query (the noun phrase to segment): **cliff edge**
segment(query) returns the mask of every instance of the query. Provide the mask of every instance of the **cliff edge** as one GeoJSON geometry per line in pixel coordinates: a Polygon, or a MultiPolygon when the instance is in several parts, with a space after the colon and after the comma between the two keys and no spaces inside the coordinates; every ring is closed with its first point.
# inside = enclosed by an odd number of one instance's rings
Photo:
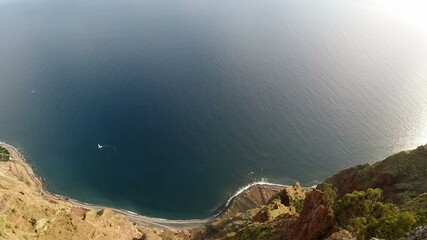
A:
{"type": "Polygon", "coordinates": [[[413,236],[424,236],[427,228],[427,145],[421,146],[413,150],[400,152],[374,164],[361,165],[340,171],[327,179],[315,189],[301,187],[299,183],[290,186],[258,184],[249,187],[233,198],[223,211],[217,216],[207,219],[182,221],[166,220],[146,217],[120,210],[80,203],[49,193],[43,188],[43,184],[16,149],[6,144],[0,144],[0,239],[178,239],[270,239],[307,240],[370,239],[375,236],[384,239],[418,239],[413,236]]]}

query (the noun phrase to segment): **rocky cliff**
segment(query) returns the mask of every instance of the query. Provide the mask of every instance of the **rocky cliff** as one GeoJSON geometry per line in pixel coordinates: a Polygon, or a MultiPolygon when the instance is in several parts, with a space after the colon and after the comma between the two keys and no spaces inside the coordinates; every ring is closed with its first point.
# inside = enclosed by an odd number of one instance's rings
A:
{"type": "Polygon", "coordinates": [[[115,213],[110,209],[93,209],[68,201],[61,197],[50,194],[43,189],[42,182],[34,175],[33,171],[13,147],[6,145],[1,145],[0,151],[8,157],[0,162],[0,239],[14,240],[29,239],[51,240],[64,239],[73,239],[77,240],[88,239],[165,239],[172,236],[178,239],[188,239],[186,233],[159,228],[136,225],[123,215],[115,213]]]}
{"type": "Polygon", "coordinates": [[[227,209],[214,219],[184,224],[178,221],[163,225],[161,221],[136,221],[144,216],[130,216],[114,210],[88,206],[70,201],[48,193],[42,188],[42,183],[15,151],[7,146],[0,151],[2,156],[0,163],[0,239],[269,239],[308,240],[325,239],[329,240],[348,239],[369,239],[373,237],[381,237],[385,239],[414,239],[418,236],[424,236],[427,223],[427,145],[412,150],[398,153],[372,165],[367,164],[354,167],[341,171],[327,179],[315,189],[302,187],[297,183],[293,186],[256,185],[247,189],[233,199],[227,209]]]}
{"type": "MultiPolygon", "coordinates": [[[[271,197],[262,207],[258,205],[228,216],[218,225],[212,224],[205,227],[194,236],[199,239],[274,239],[307,240],[325,239],[329,240],[348,239],[369,239],[373,237],[380,237],[384,239],[398,239],[415,227],[427,225],[427,145],[412,150],[398,153],[372,165],[368,164],[358,166],[343,170],[332,176],[315,189],[303,189],[297,184],[292,187],[287,187],[271,197]]],[[[420,230],[415,233],[419,234],[420,230]]]]}
{"type": "Polygon", "coordinates": [[[414,150],[399,152],[389,157],[384,160],[371,165],[368,164],[356,166],[342,171],[325,180],[326,183],[333,184],[337,189],[339,198],[348,193],[358,190],[365,190],[369,188],[378,188],[382,189],[384,200],[400,204],[414,198],[423,193],[427,192],[427,145],[421,146],[414,150]]]}

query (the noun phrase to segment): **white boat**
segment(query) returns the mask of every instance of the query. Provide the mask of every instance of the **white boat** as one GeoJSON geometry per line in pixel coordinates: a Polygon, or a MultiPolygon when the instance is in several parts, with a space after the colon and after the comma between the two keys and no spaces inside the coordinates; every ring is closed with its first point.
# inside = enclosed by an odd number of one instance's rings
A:
{"type": "Polygon", "coordinates": [[[98,145],[98,149],[104,148],[103,147],[103,146],[99,144],[96,145],[98,145]]]}

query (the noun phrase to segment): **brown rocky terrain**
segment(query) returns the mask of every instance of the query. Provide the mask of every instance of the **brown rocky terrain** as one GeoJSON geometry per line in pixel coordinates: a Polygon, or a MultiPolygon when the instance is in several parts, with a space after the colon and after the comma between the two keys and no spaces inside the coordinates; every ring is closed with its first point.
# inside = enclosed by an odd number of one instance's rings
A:
{"type": "Polygon", "coordinates": [[[321,191],[315,189],[308,194],[305,200],[302,211],[296,221],[292,224],[290,228],[286,233],[288,239],[299,239],[314,240],[319,239],[328,235],[332,229],[335,222],[334,215],[331,209],[327,205],[325,200],[324,195],[321,191]]]}
{"type": "Polygon", "coordinates": [[[400,204],[414,198],[423,193],[427,192],[427,144],[411,151],[403,151],[395,154],[383,160],[372,165],[368,164],[356,166],[342,171],[325,180],[326,183],[333,184],[338,190],[338,198],[344,196],[344,194],[352,192],[356,190],[365,190],[369,188],[380,188],[383,193],[384,200],[400,204]]]}
{"type": "Polygon", "coordinates": [[[238,211],[230,211],[225,213],[212,223],[202,228],[197,229],[193,233],[196,239],[284,239],[289,231],[286,231],[298,217],[304,201],[306,193],[310,194],[311,188],[303,188],[297,183],[293,186],[283,187],[279,189],[275,189],[274,194],[268,193],[263,186],[256,186],[248,190],[248,193],[260,192],[265,193],[257,196],[264,196],[259,198],[253,206],[249,208],[237,208],[243,200],[243,202],[248,201],[247,197],[242,198],[238,197],[230,205],[230,210],[234,210],[238,209],[238,211]]]}
{"type": "Polygon", "coordinates": [[[12,146],[1,144],[2,148],[8,150],[8,156],[2,155],[3,159],[0,163],[0,239],[149,239],[187,239],[194,238],[189,234],[200,232],[202,228],[196,227],[212,222],[216,226],[236,215],[242,214],[249,210],[257,209],[265,205],[270,198],[281,190],[284,186],[274,185],[258,185],[252,186],[237,196],[233,198],[229,206],[221,215],[214,219],[181,221],[177,220],[166,220],[142,216],[115,209],[111,209],[100,206],[82,203],[49,193],[43,187],[43,183],[34,173],[32,169],[12,146]]]}
{"type": "Polygon", "coordinates": [[[178,220],[165,220],[146,217],[116,209],[111,209],[67,200],[62,197],[51,194],[43,189],[43,184],[34,174],[32,170],[15,149],[7,145],[0,145],[4,147],[0,164],[0,239],[172,239],[271,239],[306,240],[325,239],[329,240],[348,239],[355,239],[349,231],[343,229],[339,224],[331,202],[335,197],[326,189],[327,184],[336,190],[336,199],[341,199],[345,195],[356,190],[365,191],[370,188],[380,188],[385,201],[394,203],[406,214],[411,213],[419,224],[414,226],[425,226],[414,230],[413,235],[423,235],[427,221],[427,146],[421,146],[414,150],[397,153],[380,162],[358,166],[341,171],[329,178],[316,189],[302,187],[297,183],[292,186],[258,184],[250,187],[232,199],[228,207],[218,216],[208,219],[182,221],[178,220]]]}
{"type": "Polygon", "coordinates": [[[12,148],[6,145],[1,145],[9,151],[11,160],[7,161],[0,161],[0,239],[72,239],[80,240],[85,239],[164,239],[171,237],[178,239],[188,239],[188,234],[184,231],[174,231],[170,229],[137,225],[132,222],[125,216],[117,213],[110,209],[91,209],[50,194],[43,189],[42,182],[34,175],[33,171],[29,165],[25,163],[19,154],[12,148]]]}
{"type": "MultiPolygon", "coordinates": [[[[380,162],[358,166],[344,170],[329,178],[315,190],[301,188],[298,184],[283,189],[275,194],[262,206],[255,204],[248,208],[241,208],[237,211],[225,216],[221,221],[217,221],[205,227],[195,234],[196,239],[271,239],[306,240],[325,239],[329,240],[356,239],[350,232],[341,227],[345,227],[354,230],[351,226],[340,226],[335,217],[333,202],[343,198],[345,194],[357,191],[366,191],[374,188],[381,190],[381,198],[375,201],[391,202],[397,205],[389,205],[379,202],[376,206],[384,206],[394,209],[382,217],[388,221],[404,221],[394,224],[394,228],[409,224],[422,225],[427,223],[427,144],[414,150],[401,152],[393,155],[380,162]],[[336,190],[336,194],[331,196],[330,190],[324,193],[318,189],[324,189],[326,183],[336,190]]],[[[378,221],[382,221],[379,214],[376,219],[372,220],[373,216],[365,221],[371,221],[370,224],[378,224],[378,221]]],[[[401,229],[396,232],[379,234],[389,234],[394,240],[396,236],[403,234],[401,229]]],[[[372,228],[379,229],[389,229],[378,225],[368,225],[372,228]]],[[[349,199],[358,199],[354,196],[362,196],[360,192],[355,195],[351,195],[349,199]]],[[[365,204],[363,197],[354,203],[365,204]]],[[[366,199],[366,205],[370,201],[366,199]]]]}

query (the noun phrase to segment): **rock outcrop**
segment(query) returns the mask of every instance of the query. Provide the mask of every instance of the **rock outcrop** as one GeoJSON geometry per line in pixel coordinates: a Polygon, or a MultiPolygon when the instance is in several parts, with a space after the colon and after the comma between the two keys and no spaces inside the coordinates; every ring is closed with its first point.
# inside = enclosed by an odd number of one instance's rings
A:
{"type": "Polygon", "coordinates": [[[423,222],[427,223],[427,193],[422,193],[424,194],[421,194],[417,197],[403,204],[401,207],[402,210],[409,211],[415,214],[418,222],[423,222]]]}
{"type": "Polygon", "coordinates": [[[333,232],[330,236],[324,239],[325,240],[358,240],[354,237],[353,237],[351,233],[346,230],[342,229],[337,229],[337,230],[333,232]]]}
{"type": "Polygon", "coordinates": [[[114,213],[110,210],[106,210],[101,213],[81,208],[77,208],[65,201],[42,195],[35,189],[29,188],[26,182],[16,181],[4,175],[0,175],[0,183],[6,188],[0,189],[0,239],[89,239],[137,239],[141,237],[143,233],[138,230],[134,224],[122,216],[114,213]]]}
{"type": "Polygon", "coordinates": [[[280,198],[282,204],[286,206],[295,206],[296,205],[298,201],[302,201],[305,199],[306,195],[306,191],[303,190],[299,182],[296,182],[292,188],[284,188],[278,195],[280,198]]]}
{"type": "Polygon", "coordinates": [[[297,213],[297,211],[301,210],[303,205],[307,190],[302,189],[302,188],[298,182],[296,182],[293,187],[287,187],[280,191],[277,195],[273,196],[265,206],[256,214],[252,220],[256,222],[263,222],[270,221],[283,214],[288,214],[293,215],[297,213]]]}
{"type": "Polygon", "coordinates": [[[423,193],[427,192],[427,144],[411,151],[406,151],[400,152],[389,157],[384,160],[371,165],[368,164],[356,166],[342,171],[325,180],[325,182],[333,184],[338,190],[338,199],[346,194],[355,191],[361,191],[370,188],[380,188],[383,193],[384,201],[393,202],[397,204],[401,204],[423,193]]]}
{"type": "Polygon", "coordinates": [[[221,214],[219,222],[221,218],[228,218],[228,216],[233,215],[240,213],[245,213],[247,210],[252,209],[259,208],[267,204],[271,197],[281,191],[284,187],[280,186],[258,185],[254,185],[234,198],[231,202],[229,207],[225,212],[221,214]]]}
{"type": "Polygon", "coordinates": [[[420,226],[404,236],[404,237],[399,240],[423,240],[427,239],[427,226],[420,226]]]}
{"type": "Polygon", "coordinates": [[[226,236],[231,236],[252,222],[252,219],[260,209],[270,201],[272,197],[277,195],[284,187],[283,186],[265,185],[260,184],[252,186],[234,198],[230,203],[229,207],[214,221],[210,224],[192,232],[196,239],[220,239],[226,236]]]}
{"type": "Polygon", "coordinates": [[[293,209],[289,206],[285,206],[280,202],[280,198],[275,198],[260,210],[252,219],[253,222],[265,222],[273,220],[277,217],[283,214],[295,214],[295,209],[293,209]]]}
{"type": "Polygon", "coordinates": [[[122,215],[114,212],[110,209],[101,209],[103,210],[90,209],[80,205],[66,200],[58,196],[51,195],[43,189],[42,183],[34,174],[30,166],[24,162],[20,155],[12,148],[8,146],[3,146],[3,149],[7,149],[12,160],[4,161],[0,161],[0,239],[10,240],[33,239],[45,240],[68,239],[76,240],[97,239],[127,239],[131,240],[138,239],[166,239],[170,236],[176,239],[188,239],[187,234],[151,227],[138,226],[122,215]]]}
{"type": "Polygon", "coordinates": [[[292,224],[290,229],[288,229],[287,238],[294,240],[315,240],[320,239],[328,234],[332,228],[335,222],[333,212],[327,205],[324,196],[322,192],[316,189],[312,191],[307,195],[305,199],[303,208],[297,220],[292,224]]]}
{"type": "MultiPolygon", "coordinates": [[[[118,210],[105,209],[69,201],[61,197],[50,194],[43,189],[42,182],[34,174],[31,168],[20,157],[16,151],[6,145],[4,149],[8,150],[10,160],[0,162],[0,239],[142,239],[149,240],[172,239],[229,239],[312,240],[322,239],[331,240],[355,240],[348,230],[355,234],[352,230],[340,225],[336,220],[332,208],[336,194],[338,200],[346,194],[356,190],[364,191],[370,188],[381,188],[386,201],[395,203],[401,211],[411,212],[420,225],[427,223],[427,146],[421,146],[414,150],[397,153],[380,162],[356,166],[342,171],[329,178],[316,189],[303,188],[297,183],[292,187],[256,185],[249,188],[233,199],[226,210],[207,225],[189,230],[182,229],[174,230],[163,225],[146,225],[142,226],[130,221],[132,216],[119,214],[118,210]],[[323,189],[324,193],[318,189],[323,189]]],[[[415,229],[402,240],[422,239],[426,238],[426,226],[415,229]]],[[[336,218],[340,219],[339,211],[336,218]]]]}

